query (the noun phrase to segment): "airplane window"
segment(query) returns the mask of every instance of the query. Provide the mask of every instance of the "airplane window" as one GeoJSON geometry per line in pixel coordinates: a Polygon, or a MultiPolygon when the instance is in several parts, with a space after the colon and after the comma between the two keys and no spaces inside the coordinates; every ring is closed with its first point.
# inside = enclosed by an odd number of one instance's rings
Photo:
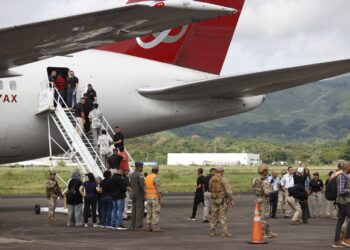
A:
{"type": "Polygon", "coordinates": [[[10,81],[10,90],[16,90],[17,86],[16,85],[16,81],[10,81]]]}
{"type": "Polygon", "coordinates": [[[0,90],[4,89],[3,88],[3,81],[0,80],[0,90]]]}

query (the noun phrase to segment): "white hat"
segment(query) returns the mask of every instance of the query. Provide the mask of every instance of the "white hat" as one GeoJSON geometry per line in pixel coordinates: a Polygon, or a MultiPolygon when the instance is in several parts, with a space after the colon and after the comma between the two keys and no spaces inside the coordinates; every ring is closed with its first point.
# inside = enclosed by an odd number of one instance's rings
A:
{"type": "Polygon", "coordinates": [[[304,168],[302,167],[298,167],[297,170],[297,172],[301,174],[304,173],[304,168]]]}

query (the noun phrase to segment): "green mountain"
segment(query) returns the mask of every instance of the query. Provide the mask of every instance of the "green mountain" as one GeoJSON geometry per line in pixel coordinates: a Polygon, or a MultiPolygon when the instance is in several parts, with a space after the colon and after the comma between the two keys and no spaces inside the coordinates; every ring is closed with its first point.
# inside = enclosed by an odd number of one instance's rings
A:
{"type": "Polygon", "coordinates": [[[251,138],[255,137],[293,140],[298,139],[343,139],[350,138],[350,76],[343,76],[298,87],[274,93],[267,95],[267,100],[262,106],[251,112],[223,119],[176,129],[175,128],[174,133],[180,136],[186,136],[197,135],[208,138],[227,135],[237,138],[251,138]]]}

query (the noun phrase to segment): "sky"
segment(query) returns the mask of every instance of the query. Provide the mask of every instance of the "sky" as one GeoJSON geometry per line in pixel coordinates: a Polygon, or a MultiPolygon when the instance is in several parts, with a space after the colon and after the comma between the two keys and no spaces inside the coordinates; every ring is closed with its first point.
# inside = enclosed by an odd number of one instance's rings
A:
{"type": "MultiPolygon", "coordinates": [[[[350,0],[246,0],[246,2],[226,59],[222,74],[238,74],[322,62],[350,58],[350,0]]],[[[0,0],[0,28],[74,14],[93,11],[100,9],[114,7],[124,2],[124,0],[62,0],[58,1],[52,0],[0,0]]]]}

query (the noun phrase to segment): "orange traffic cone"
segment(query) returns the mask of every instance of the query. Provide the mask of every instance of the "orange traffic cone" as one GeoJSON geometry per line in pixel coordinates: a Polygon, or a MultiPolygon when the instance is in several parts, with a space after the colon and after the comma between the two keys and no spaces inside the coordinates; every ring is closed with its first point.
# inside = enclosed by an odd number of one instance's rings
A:
{"type": "Polygon", "coordinates": [[[261,220],[260,210],[260,206],[258,202],[256,202],[255,210],[255,214],[252,227],[252,237],[250,242],[248,243],[251,244],[268,244],[266,243],[268,242],[264,241],[263,232],[263,228],[261,220]]]}

